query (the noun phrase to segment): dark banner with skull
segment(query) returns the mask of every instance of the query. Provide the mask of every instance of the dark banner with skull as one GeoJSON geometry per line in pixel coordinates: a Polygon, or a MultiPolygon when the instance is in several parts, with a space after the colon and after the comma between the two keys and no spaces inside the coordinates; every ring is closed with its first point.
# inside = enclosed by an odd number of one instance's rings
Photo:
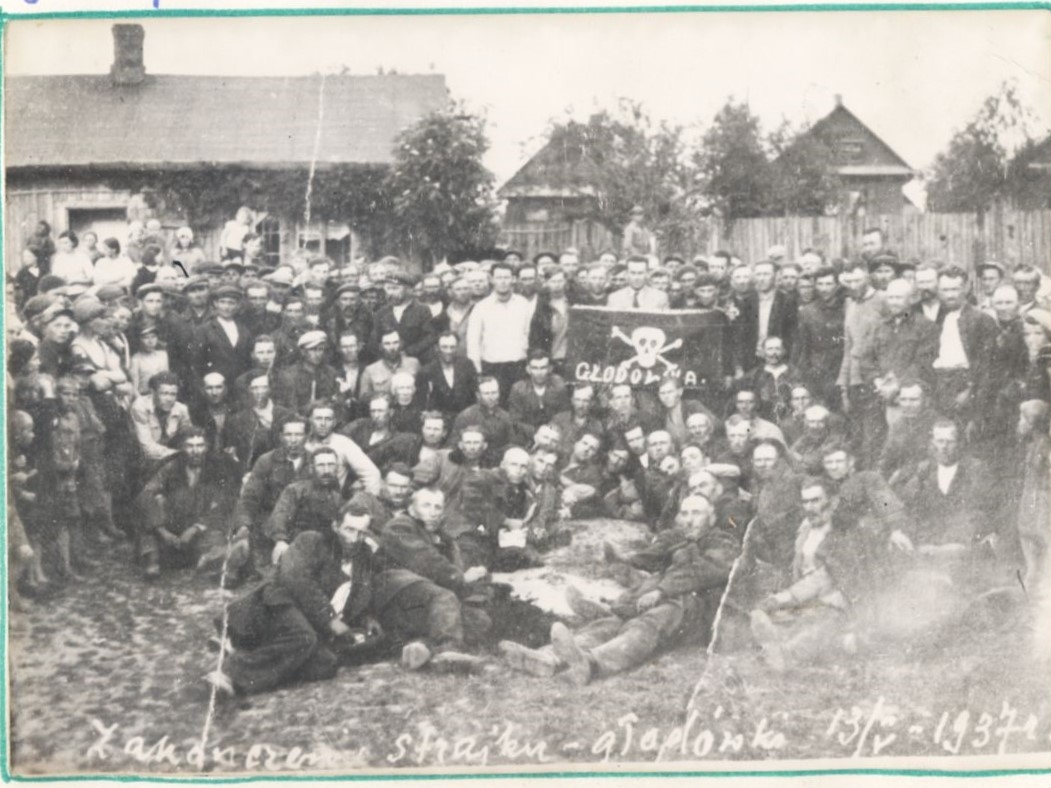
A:
{"type": "Polygon", "coordinates": [[[722,376],[725,341],[726,319],[721,312],[706,310],[641,311],[573,306],[570,314],[566,373],[569,380],[600,385],[627,383],[636,388],[655,388],[667,374],[680,377],[688,389],[704,390],[716,385],[722,376]]]}

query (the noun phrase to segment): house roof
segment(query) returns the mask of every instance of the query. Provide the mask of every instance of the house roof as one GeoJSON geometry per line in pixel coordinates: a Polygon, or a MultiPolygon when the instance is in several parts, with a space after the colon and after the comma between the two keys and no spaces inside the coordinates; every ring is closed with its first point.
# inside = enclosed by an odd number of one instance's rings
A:
{"type": "Polygon", "coordinates": [[[511,197],[554,197],[563,198],[593,196],[596,192],[593,185],[596,181],[595,162],[584,154],[583,148],[577,145],[564,144],[558,140],[551,139],[527,161],[498,191],[498,196],[503,199],[511,197]]]}
{"type": "Polygon", "coordinates": [[[206,163],[260,167],[310,165],[317,142],[319,166],[341,163],[380,164],[392,162],[395,135],[422,117],[447,105],[448,95],[443,75],[326,75],[322,98],[322,76],[286,77],[246,77],[147,75],[139,85],[115,87],[108,75],[7,77],[4,87],[7,168],[71,166],[176,166],[206,163]]]}
{"type": "Polygon", "coordinates": [[[836,169],[839,175],[850,176],[897,177],[907,181],[916,175],[916,171],[869,126],[863,122],[837,98],[837,104],[831,112],[813,124],[803,135],[808,136],[825,136],[834,139],[850,134],[857,134],[864,143],[862,160],[841,164],[836,169]]]}

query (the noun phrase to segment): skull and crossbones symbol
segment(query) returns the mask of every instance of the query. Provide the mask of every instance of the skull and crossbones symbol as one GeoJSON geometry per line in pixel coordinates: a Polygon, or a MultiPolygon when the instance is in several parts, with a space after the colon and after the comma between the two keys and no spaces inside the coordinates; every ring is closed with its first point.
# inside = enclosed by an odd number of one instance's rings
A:
{"type": "Polygon", "coordinates": [[[630,336],[626,335],[619,327],[614,326],[612,330],[612,337],[619,339],[633,348],[636,355],[622,363],[626,366],[636,362],[640,368],[649,369],[655,366],[657,362],[662,362],[668,370],[677,366],[663,357],[665,353],[682,347],[683,341],[681,337],[665,345],[667,336],[663,330],[652,327],[639,327],[633,330],[630,336]]]}

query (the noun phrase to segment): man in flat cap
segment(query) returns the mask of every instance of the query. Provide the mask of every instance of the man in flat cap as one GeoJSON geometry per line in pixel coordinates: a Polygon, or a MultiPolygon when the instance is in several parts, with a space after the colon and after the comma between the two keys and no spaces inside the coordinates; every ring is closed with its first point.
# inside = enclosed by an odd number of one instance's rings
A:
{"type": "Polygon", "coordinates": [[[424,361],[430,360],[436,338],[433,326],[433,317],[429,308],[416,300],[411,294],[417,280],[414,275],[405,271],[396,270],[389,275],[384,286],[387,302],[376,314],[371,337],[372,351],[379,354],[383,335],[394,329],[401,335],[403,349],[406,355],[424,361]]]}
{"type": "Polygon", "coordinates": [[[328,338],[323,330],[314,330],[303,333],[297,342],[298,356],[296,363],[279,371],[276,376],[274,399],[281,405],[302,414],[311,401],[318,399],[330,399],[336,397],[340,390],[335,370],[324,362],[328,351],[328,338]]]}
{"type": "Polygon", "coordinates": [[[656,238],[644,224],[644,210],[641,206],[637,205],[632,208],[629,222],[625,227],[623,233],[623,240],[622,253],[625,258],[634,255],[654,255],[658,252],[656,238]]]}
{"type": "MultiPolygon", "coordinates": [[[[348,332],[353,332],[362,347],[371,339],[373,324],[373,316],[361,300],[361,288],[357,282],[346,282],[336,289],[334,308],[321,325],[332,342],[337,344],[341,336],[348,332]]],[[[363,351],[363,361],[367,362],[371,360],[363,351]]]]}
{"type": "Polygon", "coordinates": [[[249,332],[236,317],[243,295],[239,287],[228,285],[220,285],[211,294],[210,298],[214,314],[198,330],[196,338],[197,345],[195,370],[199,379],[209,372],[220,372],[227,381],[233,381],[251,367],[250,355],[251,339],[249,332]]]}

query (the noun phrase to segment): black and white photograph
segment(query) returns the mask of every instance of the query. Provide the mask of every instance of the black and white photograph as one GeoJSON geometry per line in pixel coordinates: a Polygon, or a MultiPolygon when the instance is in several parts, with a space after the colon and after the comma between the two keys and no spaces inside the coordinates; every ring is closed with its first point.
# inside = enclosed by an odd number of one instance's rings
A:
{"type": "Polygon", "coordinates": [[[673,9],[150,14],[2,20],[6,413],[7,774],[13,777],[481,776],[899,770],[978,773],[1051,770],[1051,16],[1046,8],[773,10],[673,9]]]}

